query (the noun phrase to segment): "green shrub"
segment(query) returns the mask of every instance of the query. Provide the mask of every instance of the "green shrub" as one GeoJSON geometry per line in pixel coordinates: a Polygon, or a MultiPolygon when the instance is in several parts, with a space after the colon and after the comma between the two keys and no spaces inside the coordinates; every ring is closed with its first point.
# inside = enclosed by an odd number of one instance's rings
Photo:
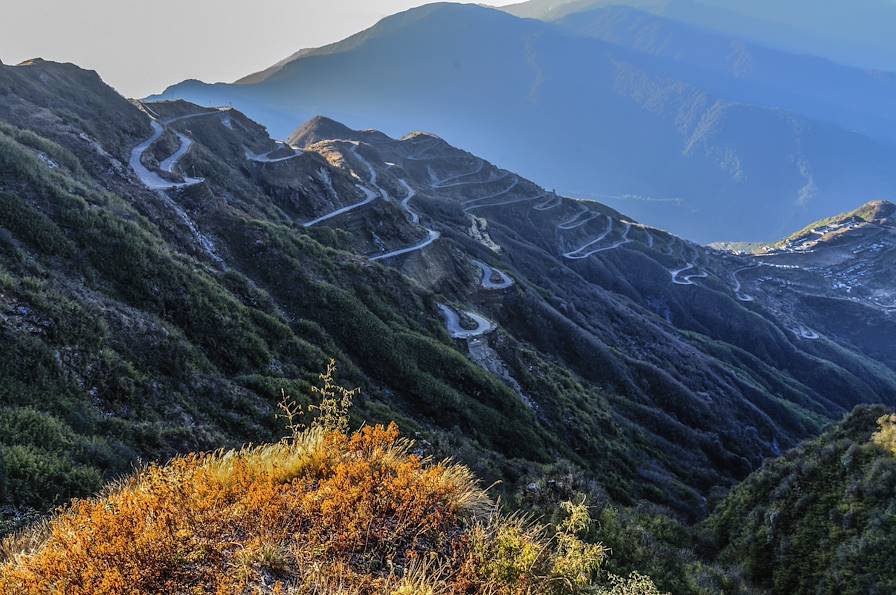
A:
{"type": "Polygon", "coordinates": [[[748,577],[759,586],[779,593],[854,594],[893,592],[896,588],[896,539],[896,458],[889,449],[893,416],[880,406],[857,407],[843,422],[832,427],[819,437],[767,464],[731,492],[704,525],[713,539],[723,561],[742,564],[748,577]]]}
{"type": "Polygon", "coordinates": [[[91,466],[74,464],[71,460],[59,455],[39,449],[33,446],[16,445],[0,447],[4,478],[3,482],[5,493],[0,494],[0,501],[35,507],[44,507],[49,503],[61,504],[75,496],[97,491],[102,486],[103,478],[99,470],[91,466]]]}
{"type": "Polygon", "coordinates": [[[0,408],[0,427],[3,431],[0,435],[0,444],[7,446],[28,445],[44,449],[61,450],[69,448],[75,443],[75,437],[70,427],[55,417],[31,407],[17,407],[7,408],[0,408]]]}

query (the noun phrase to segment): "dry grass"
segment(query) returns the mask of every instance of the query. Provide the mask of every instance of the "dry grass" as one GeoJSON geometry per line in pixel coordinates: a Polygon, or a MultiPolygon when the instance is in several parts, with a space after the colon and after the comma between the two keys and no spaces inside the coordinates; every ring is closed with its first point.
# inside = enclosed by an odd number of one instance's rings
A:
{"type": "Polygon", "coordinates": [[[298,419],[309,415],[285,396],[281,408],[293,436],[278,443],[223,452],[182,457],[163,466],[153,465],[108,487],[97,499],[75,501],[50,521],[24,534],[5,539],[0,550],[0,594],[19,595],[62,593],[69,595],[102,595],[147,593],[238,594],[431,595],[465,594],[504,595],[571,593],[590,588],[606,552],[602,546],[583,543],[578,537],[591,523],[584,505],[567,504],[567,520],[552,532],[519,516],[502,517],[467,467],[446,462],[437,463],[411,454],[411,443],[401,438],[396,425],[367,427],[348,435],[348,410],[357,391],[335,385],[335,362],[331,361],[315,392],[320,402],[309,410],[318,413],[308,425],[298,419]]]}
{"type": "Polygon", "coordinates": [[[586,546],[563,531],[549,538],[547,530],[518,518],[502,518],[466,468],[448,463],[436,463],[414,456],[394,425],[367,427],[352,435],[314,427],[276,444],[177,459],[164,466],[151,466],[111,488],[99,498],[74,502],[44,528],[7,541],[6,548],[12,552],[0,571],[0,592],[7,594],[65,593],[72,595],[135,593],[321,593],[333,594],[564,593],[584,587],[604,556],[601,546],[586,546]]]}

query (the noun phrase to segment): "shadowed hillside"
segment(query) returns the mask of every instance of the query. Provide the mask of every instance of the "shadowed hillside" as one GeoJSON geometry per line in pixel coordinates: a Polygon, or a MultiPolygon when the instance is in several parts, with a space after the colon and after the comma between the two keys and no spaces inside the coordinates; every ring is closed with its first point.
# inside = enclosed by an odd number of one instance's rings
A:
{"type": "Polygon", "coordinates": [[[859,408],[840,424],[825,432],[821,437],[766,465],[733,491],[707,522],[722,549],[721,558],[743,564],[748,576],[760,586],[777,593],[887,593],[896,588],[896,572],[892,564],[896,551],[893,534],[896,529],[896,440],[896,417],[882,407],[859,408]]]}
{"type": "MultiPolygon", "coordinates": [[[[9,91],[0,109],[0,279],[2,420],[8,430],[0,439],[4,531],[74,496],[86,495],[131,469],[133,462],[278,439],[273,410],[282,390],[302,395],[329,352],[341,363],[348,382],[368,389],[355,411],[355,423],[396,421],[406,434],[421,437],[435,456],[453,455],[506,494],[560,469],[573,469],[622,504],[654,503],[689,521],[707,515],[711,498],[862,402],[893,403],[896,381],[892,312],[874,299],[839,287],[809,260],[782,265],[765,256],[727,253],[690,243],[598,203],[565,198],[425,132],[394,138],[373,130],[357,131],[324,117],[307,122],[285,143],[272,141],[265,129],[234,108],[207,109],[185,102],[127,102],[90,73],[69,65],[38,62],[0,69],[0,79],[9,91]]],[[[882,276],[893,266],[881,258],[882,276]]]]}
{"type": "Polygon", "coordinates": [[[892,107],[892,99],[896,94],[896,74],[844,66],[822,58],[770,49],[741,36],[728,36],[628,7],[614,4],[573,13],[554,22],[564,29],[579,35],[591,37],[667,60],[672,65],[688,67],[685,74],[691,82],[722,98],[799,113],[886,141],[896,140],[896,116],[892,107]]]}
{"type": "Polygon", "coordinates": [[[596,7],[623,5],[645,10],[672,19],[728,35],[752,39],[767,46],[797,53],[814,55],[861,68],[896,72],[896,52],[888,28],[896,17],[896,7],[887,0],[859,0],[855,2],[829,2],[822,4],[808,0],[793,0],[786,2],[767,0],[744,2],[737,0],[531,0],[503,7],[507,12],[526,17],[553,20],[596,7]]]}

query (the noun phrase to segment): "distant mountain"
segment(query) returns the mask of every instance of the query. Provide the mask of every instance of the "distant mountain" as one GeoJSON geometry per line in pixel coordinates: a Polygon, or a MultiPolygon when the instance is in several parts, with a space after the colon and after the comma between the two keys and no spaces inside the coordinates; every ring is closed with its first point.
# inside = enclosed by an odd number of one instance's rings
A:
{"type": "Polygon", "coordinates": [[[720,34],[626,6],[612,5],[577,12],[553,21],[574,34],[588,36],[668,60],[674,65],[689,67],[688,81],[720,97],[770,108],[779,108],[836,124],[848,130],[856,130],[867,136],[896,142],[896,74],[864,70],[843,66],[822,58],[773,50],[739,37],[720,34]]]}
{"type": "Polygon", "coordinates": [[[896,20],[896,4],[889,0],[859,0],[847,2],[817,2],[813,0],[789,0],[785,2],[773,0],[746,1],[738,0],[532,0],[502,8],[516,16],[552,20],[595,7],[623,5],[648,11],[725,34],[748,38],[767,46],[794,52],[822,56],[838,62],[868,69],[896,71],[896,43],[892,36],[892,25],[896,20]]]}
{"type": "MultiPolygon", "coordinates": [[[[566,26],[516,18],[502,12],[470,5],[437,4],[389,17],[374,27],[335,45],[300,53],[297,58],[251,78],[252,83],[207,85],[192,80],[170,88],[157,98],[180,98],[206,105],[233,105],[269,127],[275,136],[286,138],[296,123],[323,112],[358,129],[373,126],[395,136],[414,129],[430,130],[514,169],[525,171],[542,184],[576,195],[600,199],[647,222],[700,241],[725,240],[772,240],[811,221],[851,207],[851,196],[896,197],[896,147],[790,111],[746,103],[736,94],[715,93],[729,86],[731,75],[695,70],[691,64],[571,34],[566,26]]],[[[814,101],[815,114],[824,109],[824,101],[814,101]]]]}

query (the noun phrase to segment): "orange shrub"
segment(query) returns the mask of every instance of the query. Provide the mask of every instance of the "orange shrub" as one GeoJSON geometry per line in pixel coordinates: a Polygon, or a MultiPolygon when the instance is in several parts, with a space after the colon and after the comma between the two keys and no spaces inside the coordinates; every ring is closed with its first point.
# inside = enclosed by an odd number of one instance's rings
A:
{"type": "Polygon", "coordinates": [[[413,455],[395,425],[365,427],[354,435],[313,427],[277,444],[175,459],[165,466],[151,466],[95,499],[74,502],[51,521],[45,535],[36,533],[18,543],[30,543],[27,550],[11,555],[0,569],[0,593],[20,595],[55,593],[94,595],[134,593],[268,593],[413,594],[484,593],[505,594],[571,592],[588,582],[580,578],[596,570],[604,551],[598,546],[585,546],[568,535],[561,540],[545,539],[545,530],[515,518],[501,518],[465,467],[446,463],[435,464],[413,455]],[[579,558],[573,575],[556,571],[579,558]]]}
{"type": "Polygon", "coordinates": [[[258,580],[260,572],[287,586],[309,565],[328,566],[354,580],[376,586],[376,576],[389,573],[389,565],[405,565],[410,558],[444,547],[443,541],[462,516],[476,511],[456,497],[471,489],[469,484],[445,479],[458,473],[445,464],[427,466],[416,456],[408,455],[395,426],[366,428],[350,437],[340,433],[309,432],[280,444],[234,452],[178,458],[164,467],[152,466],[99,499],[76,502],[52,521],[48,538],[32,552],[20,554],[3,566],[0,581],[3,593],[61,593],[80,594],[176,592],[238,592],[258,580]]]}

